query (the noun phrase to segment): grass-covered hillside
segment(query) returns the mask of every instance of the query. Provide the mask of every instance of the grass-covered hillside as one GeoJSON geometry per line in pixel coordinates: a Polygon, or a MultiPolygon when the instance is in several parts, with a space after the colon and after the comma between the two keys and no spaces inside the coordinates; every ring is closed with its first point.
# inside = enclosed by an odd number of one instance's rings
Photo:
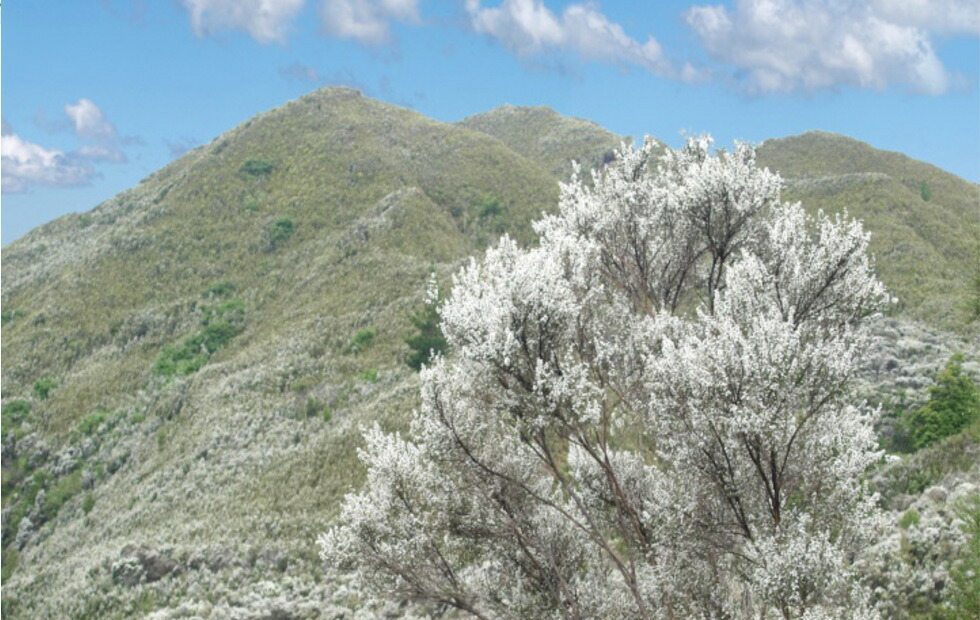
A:
{"type": "Polygon", "coordinates": [[[961,329],[977,308],[980,262],[980,187],[926,163],[913,160],[903,154],[879,150],[846,136],[814,131],[798,136],[766,141],[758,151],[758,163],[779,172],[786,181],[785,198],[802,201],[809,209],[836,212],[846,209],[853,216],[862,219],[872,233],[871,250],[876,256],[879,273],[898,300],[899,311],[929,323],[949,329],[961,329]]]}
{"type": "MultiPolygon", "coordinates": [[[[451,125],[341,89],[325,89],[258,116],[173,162],[131,189],[86,213],[64,216],[2,249],[3,518],[2,613],[9,619],[197,618],[286,619],[375,617],[337,577],[323,574],[314,538],[329,526],[343,496],[363,475],[356,457],[362,425],[404,428],[417,401],[417,373],[408,367],[406,338],[415,334],[430,273],[446,286],[454,269],[504,232],[530,242],[529,222],[554,205],[573,158],[591,166],[602,162],[622,139],[585,120],[565,118],[545,108],[501,108],[451,125]]],[[[897,312],[932,323],[923,329],[895,327],[897,345],[881,358],[881,372],[913,390],[959,347],[936,329],[962,324],[958,309],[976,247],[976,186],[909,159],[902,177],[893,157],[847,139],[809,134],[765,143],[759,160],[789,177],[789,194],[817,207],[842,208],[868,220],[883,277],[904,302],[897,312]],[[905,354],[921,357],[913,375],[901,374],[905,354]],[[813,147],[814,166],[806,165],[809,143],[838,143],[837,150],[813,147]],[[834,167],[828,160],[852,152],[855,163],[834,167]]]]}
{"type": "Polygon", "coordinates": [[[573,160],[578,162],[584,171],[598,167],[609,161],[623,142],[631,139],[609,132],[592,121],[560,115],[548,107],[523,107],[504,105],[493,110],[466,118],[458,124],[493,136],[515,151],[533,160],[558,178],[565,179],[571,175],[573,160]]]}

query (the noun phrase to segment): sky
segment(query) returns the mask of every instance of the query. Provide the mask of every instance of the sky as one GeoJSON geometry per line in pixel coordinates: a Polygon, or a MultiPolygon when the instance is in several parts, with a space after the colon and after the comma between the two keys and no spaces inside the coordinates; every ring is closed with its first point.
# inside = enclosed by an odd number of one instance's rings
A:
{"type": "Polygon", "coordinates": [[[934,164],[973,182],[980,181],[980,3],[975,0],[737,0],[712,5],[711,0],[612,1],[502,0],[32,0],[10,2],[2,17],[2,120],[0,232],[4,246],[37,226],[69,212],[84,212],[132,185],[191,148],[203,144],[257,114],[324,86],[350,86],[368,95],[449,123],[503,105],[546,105],[563,114],[590,119],[620,135],[656,137],[677,147],[687,134],[711,133],[720,147],[739,139],[756,142],[817,129],[839,133],[934,164]]]}

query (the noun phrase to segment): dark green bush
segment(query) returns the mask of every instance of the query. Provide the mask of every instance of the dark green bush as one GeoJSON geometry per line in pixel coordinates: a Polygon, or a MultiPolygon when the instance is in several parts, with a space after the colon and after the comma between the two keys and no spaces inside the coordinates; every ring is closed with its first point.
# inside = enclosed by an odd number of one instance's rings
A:
{"type": "Polygon", "coordinates": [[[268,177],[274,169],[274,165],[266,161],[258,159],[250,159],[243,163],[241,167],[241,172],[247,176],[256,177],[268,177]]]}
{"type": "Polygon", "coordinates": [[[925,180],[920,183],[920,195],[923,201],[930,201],[932,196],[931,188],[925,180]]]}
{"type": "Polygon", "coordinates": [[[41,401],[47,399],[51,391],[52,390],[57,387],[57,383],[53,380],[49,379],[41,379],[36,381],[33,387],[34,393],[41,401]]]}
{"type": "Polygon", "coordinates": [[[202,308],[201,331],[187,338],[179,345],[165,345],[154,364],[153,373],[167,377],[180,376],[194,373],[206,364],[211,355],[228,345],[232,339],[244,330],[245,306],[240,299],[235,298],[202,308]]]}
{"type": "Polygon", "coordinates": [[[359,373],[359,378],[364,381],[371,383],[377,382],[378,372],[377,368],[369,368],[359,373]]]}
{"type": "Polygon", "coordinates": [[[404,340],[411,350],[406,359],[406,364],[411,368],[417,371],[421,370],[422,366],[428,363],[435,354],[442,354],[446,352],[448,345],[440,326],[440,320],[437,305],[433,303],[428,303],[409,319],[418,332],[404,340]]]}
{"type": "Polygon", "coordinates": [[[929,389],[929,400],[926,405],[909,413],[906,418],[906,423],[916,448],[920,449],[962,431],[975,422],[980,414],[980,391],[974,381],[968,376],[964,374],[962,364],[965,358],[961,353],[952,356],[945,367],[938,375],[934,384],[929,389]]]}
{"type": "Polygon", "coordinates": [[[81,505],[82,509],[85,514],[89,514],[94,507],[95,503],[94,496],[92,492],[88,492],[84,497],[81,505]]]}
{"type": "Polygon", "coordinates": [[[376,329],[373,327],[368,327],[357,331],[351,340],[348,347],[351,352],[359,353],[367,349],[373,344],[376,334],[376,329]]]}
{"type": "Polygon", "coordinates": [[[274,249],[289,239],[295,231],[296,226],[292,219],[286,216],[283,216],[276,219],[269,228],[269,237],[270,247],[274,249]]]}
{"type": "Polygon", "coordinates": [[[78,434],[82,436],[92,436],[98,429],[110,416],[110,412],[98,411],[86,415],[76,427],[78,434]]]}

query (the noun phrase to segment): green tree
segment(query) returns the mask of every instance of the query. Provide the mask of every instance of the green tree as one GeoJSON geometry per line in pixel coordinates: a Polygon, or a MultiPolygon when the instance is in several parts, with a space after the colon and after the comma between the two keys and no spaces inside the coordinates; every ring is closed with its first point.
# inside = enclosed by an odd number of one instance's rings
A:
{"type": "Polygon", "coordinates": [[[446,339],[441,329],[437,303],[428,301],[423,308],[409,318],[418,332],[408,337],[404,340],[411,350],[406,359],[406,364],[411,368],[418,371],[431,360],[434,354],[446,353],[447,347],[446,339]]]}
{"type": "Polygon", "coordinates": [[[929,389],[930,397],[926,405],[909,413],[907,424],[916,448],[920,449],[961,431],[976,421],[980,410],[980,393],[974,381],[963,372],[964,356],[959,353],[952,356],[929,389]]]}

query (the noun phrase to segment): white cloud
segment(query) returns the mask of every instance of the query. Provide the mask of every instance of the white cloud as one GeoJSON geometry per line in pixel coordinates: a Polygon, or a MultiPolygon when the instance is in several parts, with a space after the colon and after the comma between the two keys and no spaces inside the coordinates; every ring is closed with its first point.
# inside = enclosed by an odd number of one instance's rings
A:
{"type": "Polygon", "coordinates": [[[336,37],[353,39],[365,45],[377,46],[387,43],[390,39],[390,25],[392,21],[400,21],[410,23],[418,23],[420,19],[417,0],[324,0],[321,10],[321,16],[323,27],[326,33],[336,37]]]}
{"type": "Polygon", "coordinates": [[[611,21],[591,3],[568,5],[560,16],[549,9],[542,0],[505,0],[497,7],[482,7],[480,0],[466,0],[466,7],[473,30],[497,40],[505,47],[521,56],[531,56],[556,51],[571,51],[586,59],[638,66],[660,75],[684,78],[693,76],[689,67],[678,73],[672,69],[657,41],[650,36],[643,44],[630,37],[619,24],[611,21]]]}
{"type": "Polygon", "coordinates": [[[874,11],[883,18],[895,24],[915,27],[939,34],[969,34],[976,35],[980,34],[980,4],[975,0],[873,0],[874,11]]]}
{"type": "Polygon", "coordinates": [[[204,36],[227,30],[242,30],[257,41],[264,44],[273,43],[285,44],[290,22],[303,8],[306,0],[182,0],[182,4],[190,13],[190,18],[193,29],[198,36],[204,36]]]}
{"type": "Polygon", "coordinates": [[[2,162],[2,193],[21,193],[36,185],[56,187],[75,186],[88,183],[96,173],[88,163],[54,149],[48,149],[24,140],[10,130],[9,126],[5,126],[3,135],[0,139],[0,158],[2,162]]]}
{"type": "Polygon", "coordinates": [[[101,109],[89,99],[83,98],[74,104],[68,104],[64,106],[64,112],[72,122],[74,131],[78,138],[88,138],[104,140],[117,138],[118,134],[114,126],[109,122],[101,109]]]}
{"type": "MultiPolygon", "coordinates": [[[[733,11],[721,6],[695,6],[686,13],[687,22],[699,35],[706,49],[716,60],[731,65],[748,90],[759,93],[804,91],[810,92],[842,85],[879,90],[895,86],[926,94],[941,94],[950,88],[952,78],[935,53],[928,29],[913,19],[919,0],[887,0],[897,8],[891,11],[880,11],[885,0],[871,4],[858,0],[829,1],[823,0],[736,0],[733,11]]],[[[939,0],[949,6],[966,4],[957,0],[939,0]]]]}

